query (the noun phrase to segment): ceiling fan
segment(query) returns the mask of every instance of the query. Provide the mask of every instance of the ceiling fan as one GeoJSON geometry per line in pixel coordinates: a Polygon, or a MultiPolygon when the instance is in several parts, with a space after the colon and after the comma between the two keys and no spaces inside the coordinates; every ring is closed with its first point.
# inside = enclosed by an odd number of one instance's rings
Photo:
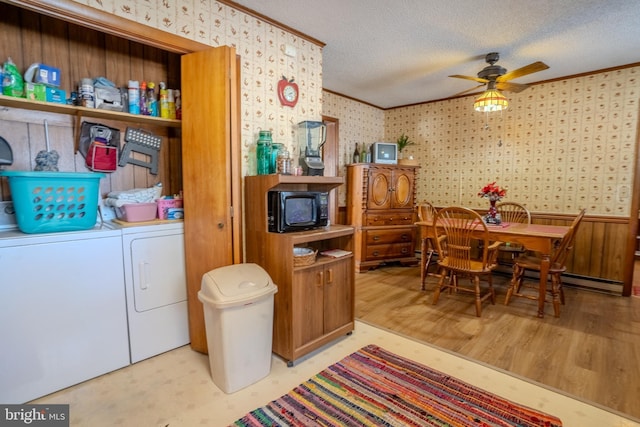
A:
{"type": "Polygon", "coordinates": [[[496,89],[503,91],[515,92],[519,92],[530,86],[526,84],[511,83],[510,80],[547,69],[550,67],[540,61],[535,62],[525,66],[509,72],[504,68],[496,64],[499,59],[499,53],[493,52],[486,55],[485,60],[489,65],[480,71],[476,77],[460,75],[450,75],[449,77],[466,79],[483,83],[480,85],[456,94],[459,95],[476,90],[486,84],[487,90],[496,89]]]}

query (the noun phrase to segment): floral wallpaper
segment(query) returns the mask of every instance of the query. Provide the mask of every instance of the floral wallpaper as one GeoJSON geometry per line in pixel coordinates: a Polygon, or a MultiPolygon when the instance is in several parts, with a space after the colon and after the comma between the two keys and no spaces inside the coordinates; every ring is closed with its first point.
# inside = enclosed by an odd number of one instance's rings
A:
{"type": "MultiPolygon", "coordinates": [[[[241,57],[241,72],[243,175],[255,174],[255,146],[260,129],[272,130],[275,141],[285,143],[296,158],[299,152],[296,136],[297,123],[304,120],[320,120],[323,115],[339,119],[340,171],[344,175],[356,143],[368,145],[379,140],[394,141],[404,132],[417,144],[407,147],[405,154],[414,156],[421,166],[418,174],[417,199],[430,201],[438,205],[460,204],[474,208],[486,207],[486,201],[476,196],[482,186],[493,181],[508,189],[506,200],[521,201],[533,212],[574,213],[584,206],[590,215],[629,216],[638,122],[639,66],[535,85],[520,93],[507,93],[510,105],[506,111],[487,114],[475,112],[472,107],[473,96],[384,110],[329,92],[322,92],[322,47],[219,2],[207,0],[75,0],[82,3],[131,20],[213,46],[233,45],[241,57]],[[300,86],[300,100],[294,108],[280,106],[275,87],[282,75],[294,79],[300,86]],[[284,55],[284,45],[296,49],[296,57],[284,55]]],[[[342,207],[347,203],[343,185],[339,199],[342,207]]]]}
{"type": "Polygon", "coordinates": [[[404,132],[416,143],[405,148],[405,155],[412,155],[420,165],[417,187],[417,201],[427,200],[439,206],[459,204],[473,208],[485,208],[488,202],[477,195],[483,185],[495,181],[509,190],[505,199],[524,203],[532,212],[575,213],[584,206],[590,215],[628,216],[630,211],[640,88],[640,67],[622,69],[535,85],[520,93],[506,93],[510,103],[508,110],[486,114],[473,111],[473,96],[386,110],[381,110],[334,95],[325,96],[323,114],[340,118],[340,143],[351,150],[355,141],[373,142],[384,135],[384,141],[395,141],[404,132]],[[381,114],[384,118],[383,128],[373,123],[381,114]],[[344,115],[353,113],[365,120],[353,120],[344,115]]]}
{"type": "MultiPolygon", "coordinates": [[[[372,142],[384,140],[384,132],[385,114],[384,110],[377,108],[325,91],[323,95],[323,115],[339,119],[339,144],[340,160],[339,175],[346,176],[346,165],[351,163],[356,145],[361,151],[364,143],[368,147],[372,142]]],[[[338,200],[341,206],[346,206],[346,184],[339,188],[338,200]]]]}
{"type": "Polygon", "coordinates": [[[217,1],[205,0],[75,0],[78,2],[130,20],[215,47],[225,45],[235,47],[241,59],[241,125],[243,161],[242,176],[256,174],[255,149],[260,130],[271,130],[274,142],[284,143],[296,159],[299,151],[297,140],[297,123],[306,120],[321,120],[322,76],[322,47],[217,1]],[[299,86],[299,101],[293,108],[280,105],[275,87],[282,76],[294,80],[299,86]],[[295,57],[285,55],[284,46],[294,47],[295,57]]]}
{"type": "Polygon", "coordinates": [[[429,200],[437,205],[459,204],[471,207],[485,207],[486,201],[476,196],[482,185],[495,181],[508,189],[506,200],[522,202],[533,212],[574,213],[585,207],[590,215],[629,216],[632,189],[640,88],[640,67],[632,67],[623,69],[535,85],[520,93],[506,93],[510,103],[508,110],[486,114],[472,110],[473,96],[391,110],[385,113],[385,137],[393,141],[404,131],[417,143],[405,149],[422,164],[418,186],[419,200],[429,200]]]}

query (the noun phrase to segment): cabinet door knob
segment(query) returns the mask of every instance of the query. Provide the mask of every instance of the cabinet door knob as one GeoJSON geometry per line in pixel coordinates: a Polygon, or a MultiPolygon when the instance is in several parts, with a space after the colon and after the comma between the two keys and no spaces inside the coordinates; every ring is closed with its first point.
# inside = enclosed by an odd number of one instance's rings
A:
{"type": "Polygon", "coordinates": [[[379,256],[379,252],[378,251],[374,251],[373,254],[373,256],[377,256],[375,257],[379,256]]]}
{"type": "Polygon", "coordinates": [[[377,235],[373,237],[374,242],[375,241],[378,241],[380,238],[380,236],[377,236],[377,235]]]}
{"type": "Polygon", "coordinates": [[[220,229],[224,228],[224,223],[221,222],[217,224],[218,228],[220,229]]]}

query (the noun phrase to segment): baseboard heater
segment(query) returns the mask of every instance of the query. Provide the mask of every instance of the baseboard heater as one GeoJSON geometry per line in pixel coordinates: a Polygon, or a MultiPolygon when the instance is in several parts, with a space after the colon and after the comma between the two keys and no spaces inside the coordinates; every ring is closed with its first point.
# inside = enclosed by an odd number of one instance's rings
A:
{"type": "MultiPolygon", "coordinates": [[[[564,286],[607,293],[622,296],[623,282],[614,281],[586,276],[582,276],[569,273],[562,274],[562,282],[564,286]]],[[[511,276],[512,272],[511,266],[501,265],[494,271],[510,276],[511,276]]],[[[539,280],[540,275],[536,272],[529,272],[525,275],[525,279],[534,280],[539,280]]]]}
{"type": "MultiPolygon", "coordinates": [[[[623,289],[623,282],[578,275],[569,273],[562,274],[563,285],[574,288],[594,291],[621,296],[623,289]]],[[[511,276],[512,272],[512,268],[510,265],[502,264],[496,268],[495,272],[504,276],[511,276]]],[[[533,280],[539,280],[539,274],[535,272],[528,272],[525,276],[526,279],[533,280]]],[[[421,251],[416,251],[416,257],[421,257],[421,251]]]]}

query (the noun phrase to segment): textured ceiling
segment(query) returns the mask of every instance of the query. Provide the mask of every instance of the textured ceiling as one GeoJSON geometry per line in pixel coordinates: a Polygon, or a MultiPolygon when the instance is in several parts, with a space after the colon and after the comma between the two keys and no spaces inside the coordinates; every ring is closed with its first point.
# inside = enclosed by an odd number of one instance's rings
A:
{"type": "Polygon", "coordinates": [[[452,97],[478,85],[475,81],[449,78],[453,74],[474,76],[487,65],[483,59],[488,52],[497,52],[501,55],[498,64],[510,71],[537,61],[547,63],[549,69],[512,80],[513,83],[530,83],[640,62],[640,0],[408,0],[237,0],[236,3],[258,12],[326,44],[323,50],[323,88],[384,108],[399,106],[452,97]]]}

